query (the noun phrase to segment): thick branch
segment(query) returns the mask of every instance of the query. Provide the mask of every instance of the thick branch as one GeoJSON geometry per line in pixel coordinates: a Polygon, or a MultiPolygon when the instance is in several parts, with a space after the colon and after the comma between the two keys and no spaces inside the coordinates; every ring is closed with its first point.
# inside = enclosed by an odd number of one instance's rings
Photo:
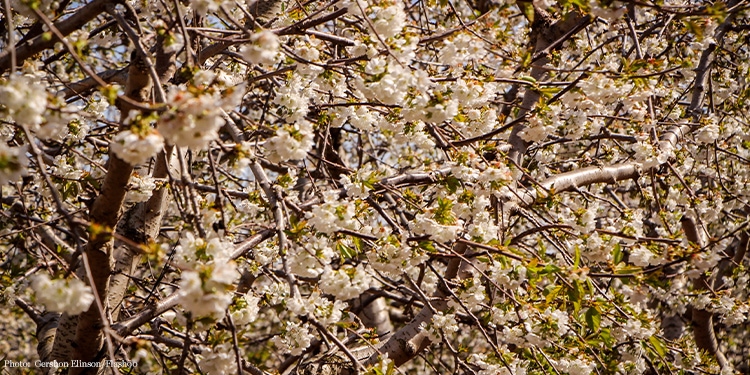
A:
{"type": "MultiPolygon", "coordinates": [[[[548,52],[563,43],[591,22],[590,17],[577,12],[569,12],[564,19],[552,24],[551,16],[545,11],[535,6],[535,17],[531,33],[537,38],[530,40],[534,45],[534,51],[535,61],[530,72],[530,76],[538,81],[543,79],[547,72],[546,66],[549,62],[548,52]]],[[[527,128],[524,122],[520,122],[512,128],[509,140],[511,147],[508,157],[520,167],[524,155],[530,143],[522,139],[520,133],[527,128]]],[[[540,91],[528,88],[524,94],[517,118],[522,118],[534,108],[541,96],[540,91]]]]}
{"type": "MultiPolygon", "coordinates": [[[[54,23],[55,27],[64,37],[79,29],[95,18],[104,11],[106,5],[112,2],[109,0],[95,0],[84,6],[77,12],[69,17],[54,23]]],[[[54,33],[50,38],[48,35],[42,34],[16,47],[15,51],[17,63],[19,63],[46,49],[51,48],[60,40],[54,33]]],[[[12,64],[11,49],[7,49],[0,54],[0,75],[10,69],[12,64]]]]}
{"type": "MultiPolygon", "coordinates": [[[[720,349],[714,330],[713,323],[713,313],[704,309],[693,308],[692,319],[695,342],[697,347],[706,351],[717,360],[722,369],[728,365],[727,359],[720,349]]],[[[693,218],[688,217],[684,217],[681,221],[682,228],[688,241],[697,246],[702,247],[705,242],[693,218]]],[[[701,276],[694,280],[694,288],[698,291],[705,291],[710,290],[709,285],[709,277],[705,274],[701,274],[701,276]]]]}

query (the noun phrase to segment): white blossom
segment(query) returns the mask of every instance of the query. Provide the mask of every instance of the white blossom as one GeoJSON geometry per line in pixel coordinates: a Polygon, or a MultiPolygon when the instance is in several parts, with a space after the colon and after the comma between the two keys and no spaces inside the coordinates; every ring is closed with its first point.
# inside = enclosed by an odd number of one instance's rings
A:
{"type": "Polygon", "coordinates": [[[5,142],[0,142],[0,186],[5,185],[9,182],[16,182],[20,180],[22,176],[26,175],[27,171],[28,161],[24,147],[8,147],[5,142]]]}
{"type": "Polygon", "coordinates": [[[374,7],[375,15],[375,20],[373,21],[373,25],[377,33],[384,38],[390,38],[400,34],[405,25],[406,15],[400,2],[396,2],[396,4],[384,8],[378,7],[374,7]]]}
{"type": "Polygon", "coordinates": [[[629,258],[630,262],[639,267],[645,267],[651,264],[652,257],[654,259],[654,254],[648,249],[644,247],[639,245],[631,248],[630,252],[630,256],[629,258]]]}
{"type": "Polygon", "coordinates": [[[249,324],[255,321],[258,317],[260,309],[259,302],[260,304],[260,298],[256,296],[252,295],[246,295],[241,297],[242,301],[242,305],[239,309],[235,310],[231,313],[233,323],[238,326],[241,326],[249,324]]]}
{"type": "Polygon", "coordinates": [[[131,177],[128,187],[128,191],[125,198],[126,202],[143,202],[149,199],[152,195],[154,190],[157,186],[156,182],[153,178],[146,176],[141,176],[134,173],[131,177]]]}
{"type": "Polygon", "coordinates": [[[159,133],[171,144],[181,147],[185,147],[193,149],[203,149],[213,140],[217,137],[219,128],[226,122],[221,115],[221,101],[216,95],[202,94],[175,89],[169,93],[167,101],[170,105],[170,110],[162,114],[157,126],[159,133]]]}
{"type": "Polygon", "coordinates": [[[307,324],[301,325],[299,323],[291,322],[286,323],[286,330],[283,335],[273,337],[272,341],[283,353],[290,353],[293,355],[300,355],[310,344],[314,336],[309,332],[309,328],[307,324]]]}
{"type": "Polygon", "coordinates": [[[280,128],[276,133],[276,135],[267,141],[267,148],[269,152],[268,159],[275,162],[304,159],[312,148],[313,144],[313,131],[312,124],[305,120],[301,120],[292,126],[280,128]]]}
{"type": "Polygon", "coordinates": [[[328,294],[334,295],[337,299],[347,300],[356,297],[360,295],[369,288],[372,282],[371,278],[361,264],[355,268],[351,266],[347,265],[342,266],[339,270],[334,270],[330,268],[326,268],[320,279],[319,285],[322,291],[328,294]]]}
{"type": "Polygon", "coordinates": [[[45,88],[32,77],[24,75],[11,75],[6,82],[0,82],[0,113],[6,114],[11,121],[28,126],[39,126],[44,120],[43,116],[48,102],[45,88]]]}
{"type": "Polygon", "coordinates": [[[250,38],[250,43],[243,46],[240,51],[244,59],[253,64],[273,64],[277,57],[280,44],[278,36],[274,33],[268,30],[264,30],[257,33],[252,34],[250,38]]]}
{"type": "Polygon", "coordinates": [[[80,280],[76,279],[64,280],[66,279],[52,279],[45,273],[41,273],[33,277],[31,285],[36,294],[37,301],[44,305],[48,311],[64,312],[71,315],[77,315],[87,310],[94,301],[94,296],[90,287],[80,280]]]}
{"type": "Polygon", "coordinates": [[[223,343],[212,347],[202,354],[203,358],[200,360],[199,365],[202,371],[209,375],[220,375],[235,372],[237,368],[236,358],[231,343],[223,343]]]}
{"type": "Polygon", "coordinates": [[[164,147],[164,140],[157,132],[149,132],[145,135],[136,133],[129,129],[119,133],[114,137],[110,146],[115,155],[124,161],[132,165],[142,164],[152,157],[164,147]]]}

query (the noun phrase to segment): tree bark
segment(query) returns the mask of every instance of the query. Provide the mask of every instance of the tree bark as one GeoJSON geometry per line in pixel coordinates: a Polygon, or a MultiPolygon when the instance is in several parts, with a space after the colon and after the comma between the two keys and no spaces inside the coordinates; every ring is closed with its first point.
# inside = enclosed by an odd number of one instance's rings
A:
{"type": "MultiPolygon", "coordinates": [[[[109,0],[95,0],[84,6],[74,14],[66,18],[54,23],[55,27],[59,30],[62,35],[66,36],[79,29],[84,25],[94,19],[104,11],[106,5],[112,2],[109,0]]],[[[60,40],[54,34],[50,39],[43,34],[21,44],[16,46],[15,54],[16,62],[20,64],[25,60],[46,49],[51,48],[60,40]]],[[[0,74],[4,73],[11,68],[12,58],[10,49],[5,49],[0,55],[0,74]]]]}

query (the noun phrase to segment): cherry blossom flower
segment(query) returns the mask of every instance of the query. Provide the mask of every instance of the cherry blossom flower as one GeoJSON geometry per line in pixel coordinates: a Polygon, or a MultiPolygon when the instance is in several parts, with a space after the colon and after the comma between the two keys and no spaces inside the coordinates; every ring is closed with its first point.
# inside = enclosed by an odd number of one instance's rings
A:
{"type": "Polygon", "coordinates": [[[94,301],[94,296],[90,287],[83,282],[77,279],[51,279],[46,273],[40,273],[33,278],[31,285],[36,294],[37,301],[44,305],[50,311],[63,312],[72,315],[77,315],[87,310],[94,301]]]}

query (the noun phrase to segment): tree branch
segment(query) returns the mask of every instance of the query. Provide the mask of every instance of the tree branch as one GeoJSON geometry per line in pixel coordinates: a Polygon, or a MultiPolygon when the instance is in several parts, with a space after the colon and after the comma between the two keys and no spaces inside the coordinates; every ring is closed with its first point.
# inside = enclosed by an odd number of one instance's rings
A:
{"type": "MultiPolygon", "coordinates": [[[[82,7],[79,11],[63,20],[54,23],[55,28],[64,36],[66,36],[77,30],[95,18],[104,11],[107,4],[111,4],[111,0],[95,0],[90,3],[82,7]]],[[[53,34],[51,38],[42,34],[15,47],[15,55],[16,63],[21,63],[36,54],[46,49],[51,48],[60,40],[58,36],[53,34]]],[[[11,49],[7,49],[0,54],[0,74],[4,73],[12,67],[13,58],[11,49]]]]}

